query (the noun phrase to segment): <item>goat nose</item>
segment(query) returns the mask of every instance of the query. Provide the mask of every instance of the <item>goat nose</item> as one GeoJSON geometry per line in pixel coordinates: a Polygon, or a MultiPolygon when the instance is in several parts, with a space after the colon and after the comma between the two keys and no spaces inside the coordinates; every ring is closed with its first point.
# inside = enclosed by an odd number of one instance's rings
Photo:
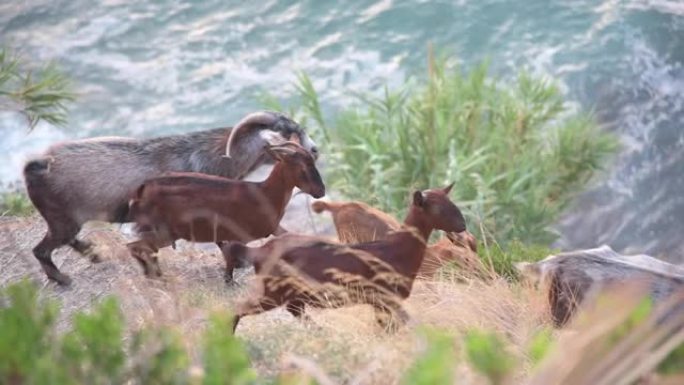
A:
{"type": "Polygon", "coordinates": [[[317,147],[315,146],[313,146],[310,151],[311,151],[312,155],[316,158],[318,158],[319,154],[319,151],[317,147]]]}

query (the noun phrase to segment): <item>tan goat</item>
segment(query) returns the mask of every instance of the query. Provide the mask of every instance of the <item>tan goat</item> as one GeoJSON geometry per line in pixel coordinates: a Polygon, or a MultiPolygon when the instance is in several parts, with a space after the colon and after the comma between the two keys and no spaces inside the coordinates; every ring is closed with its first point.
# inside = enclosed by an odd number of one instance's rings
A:
{"type": "MultiPolygon", "coordinates": [[[[335,227],[340,241],[348,244],[372,241],[382,239],[390,232],[401,228],[401,223],[388,214],[359,201],[339,202],[319,201],[313,202],[312,207],[315,212],[320,213],[327,210],[332,214],[335,227]]],[[[460,233],[448,233],[437,242],[428,246],[423,263],[418,273],[419,277],[424,278],[432,277],[444,265],[451,262],[456,263],[463,271],[479,275],[483,272],[484,268],[477,254],[477,242],[474,236],[466,230],[460,233]]]]}

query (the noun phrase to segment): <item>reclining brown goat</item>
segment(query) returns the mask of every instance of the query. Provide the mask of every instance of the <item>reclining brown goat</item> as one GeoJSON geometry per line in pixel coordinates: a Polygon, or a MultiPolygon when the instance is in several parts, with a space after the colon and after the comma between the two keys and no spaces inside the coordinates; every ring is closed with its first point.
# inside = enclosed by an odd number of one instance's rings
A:
{"type": "MultiPolygon", "coordinates": [[[[275,158],[277,162],[267,179],[261,182],[249,182],[196,173],[175,173],[149,180],[140,186],[130,204],[130,218],[135,224],[141,239],[127,245],[130,252],[141,264],[147,276],[160,276],[161,272],[155,254],[159,248],[171,245],[175,240],[182,239],[198,242],[213,242],[239,240],[245,242],[269,236],[275,232],[295,187],[317,198],[325,195],[325,188],[312,155],[296,143],[286,143],[265,148],[267,152],[275,158]]],[[[235,260],[229,255],[224,255],[227,262],[226,280],[231,281],[235,260]]]]}
{"type": "MultiPolygon", "coordinates": [[[[332,215],[334,224],[340,241],[346,243],[368,242],[384,238],[387,234],[401,227],[400,223],[392,216],[368,205],[359,201],[341,202],[328,202],[319,200],[312,203],[313,210],[318,213],[329,211],[332,215]]],[[[431,277],[444,265],[454,261],[461,269],[470,273],[481,274],[484,270],[483,265],[477,255],[477,242],[474,236],[465,230],[461,233],[449,233],[434,244],[428,245],[423,263],[418,273],[419,277],[431,277]]]]}
{"type": "Polygon", "coordinates": [[[289,312],[299,319],[303,316],[305,305],[316,307],[338,307],[354,304],[369,304],[374,307],[378,323],[383,327],[396,326],[392,321],[397,317],[402,324],[408,317],[400,302],[410,295],[413,283],[423,259],[426,247],[426,241],[434,228],[449,232],[461,232],[466,230],[465,220],[457,206],[449,200],[448,194],[452,186],[446,188],[415,192],[403,226],[387,235],[383,240],[347,245],[299,235],[286,235],[274,238],[259,248],[249,248],[238,242],[231,242],[229,248],[232,255],[250,260],[253,264],[263,290],[260,295],[245,302],[238,307],[234,323],[234,331],[241,317],[257,314],[284,305],[289,312]]]}

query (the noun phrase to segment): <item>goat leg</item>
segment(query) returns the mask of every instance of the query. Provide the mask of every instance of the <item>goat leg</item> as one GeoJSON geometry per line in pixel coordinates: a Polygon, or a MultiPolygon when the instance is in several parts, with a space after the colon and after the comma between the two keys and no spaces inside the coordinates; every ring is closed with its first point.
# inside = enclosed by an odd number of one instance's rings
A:
{"type": "Polygon", "coordinates": [[[229,251],[227,247],[223,248],[222,247],[222,251],[226,265],[225,270],[225,274],[224,278],[227,285],[233,284],[233,273],[236,266],[236,262],[235,259],[229,251]]]}
{"type": "Polygon", "coordinates": [[[49,230],[44,237],[32,250],[34,255],[37,259],[49,279],[54,281],[63,286],[69,286],[72,281],[70,277],[65,274],[61,273],[54,263],[51,258],[52,251],[58,247],[67,243],[64,238],[67,238],[56,236],[59,235],[49,230]]]}
{"type": "Polygon", "coordinates": [[[374,304],[376,321],[381,328],[390,334],[394,333],[409,320],[408,314],[400,304],[374,304]]]}
{"type": "Polygon", "coordinates": [[[157,257],[152,255],[156,253],[158,249],[149,242],[145,240],[139,240],[127,244],[127,247],[132,257],[133,257],[139,262],[143,269],[145,276],[152,278],[152,277],[161,277],[161,270],[160,270],[157,257]]]}
{"type": "Polygon", "coordinates": [[[74,238],[69,244],[70,248],[71,247],[79,253],[88,258],[94,263],[102,262],[100,256],[96,253],[94,244],[89,241],[81,240],[74,238]]]}
{"type": "Polygon", "coordinates": [[[274,232],[273,233],[274,237],[275,236],[283,235],[288,233],[288,231],[281,226],[279,224],[278,226],[274,232]]]}
{"type": "Polygon", "coordinates": [[[151,275],[154,277],[159,278],[162,276],[162,272],[160,267],[159,262],[158,256],[155,254],[150,257],[150,263],[151,275]]]}
{"type": "Polygon", "coordinates": [[[309,315],[305,313],[305,303],[300,300],[295,300],[287,303],[286,310],[292,314],[296,318],[306,323],[313,323],[313,319],[309,315]]]}
{"type": "Polygon", "coordinates": [[[256,315],[268,311],[277,307],[281,305],[267,297],[262,297],[255,300],[249,300],[245,302],[238,306],[238,310],[235,315],[233,321],[233,334],[235,334],[236,329],[239,322],[242,318],[248,315],[256,315]]]}

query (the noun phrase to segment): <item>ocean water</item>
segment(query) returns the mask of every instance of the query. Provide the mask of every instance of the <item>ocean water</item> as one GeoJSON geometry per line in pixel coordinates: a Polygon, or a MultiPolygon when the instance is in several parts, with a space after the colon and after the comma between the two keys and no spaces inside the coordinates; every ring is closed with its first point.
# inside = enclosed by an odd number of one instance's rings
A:
{"type": "Polygon", "coordinates": [[[669,0],[576,0],[344,1],[243,1],[11,0],[0,0],[0,44],[16,47],[26,59],[55,60],[72,79],[79,96],[71,110],[68,128],[41,126],[28,135],[23,121],[11,114],[0,114],[0,182],[16,181],[25,158],[58,140],[99,135],[153,136],[233,124],[246,113],[260,107],[259,96],[266,92],[284,97],[291,93],[296,71],[307,71],[322,95],[325,108],[331,110],[348,102],[350,91],[374,90],[384,84],[397,85],[407,76],[423,71],[428,43],[457,58],[466,67],[488,58],[493,73],[504,80],[522,68],[558,79],[569,99],[579,106],[594,111],[605,129],[619,133],[623,143],[622,153],[579,199],[557,226],[562,235],[557,245],[565,249],[610,244],[615,250],[645,252],[677,261],[684,261],[681,237],[684,221],[684,1],[669,0]]]}

